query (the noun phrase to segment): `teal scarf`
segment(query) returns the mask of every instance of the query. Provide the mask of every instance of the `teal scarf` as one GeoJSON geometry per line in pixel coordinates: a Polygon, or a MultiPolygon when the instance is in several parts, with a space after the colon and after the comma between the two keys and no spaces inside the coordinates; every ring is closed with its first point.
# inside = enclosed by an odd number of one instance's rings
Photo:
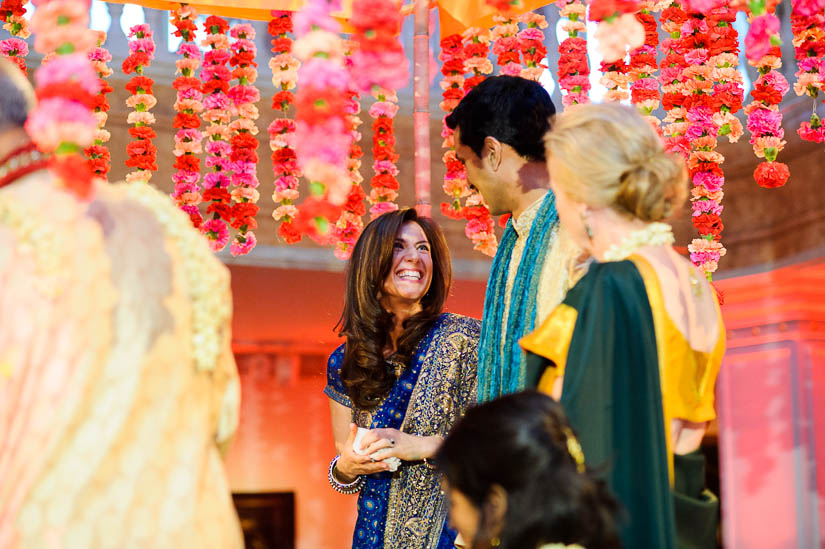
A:
{"type": "Polygon", "coordinates": [[[485,402],[506,394],[517,392],[524,388],[524,357],[518,341],[534,329],[537,304],[537,292],[551,234],[557,230],[558,220],[553,191],[548,191],[541,204],[531,228],[512,288],[506,326],[504,326],[505,296],[507,280],[512,254],[518,237],[511,219],[508,223],[494,259],[486,291],[482,323],[482,330],[478,356],[478,402],[485,402]]]}

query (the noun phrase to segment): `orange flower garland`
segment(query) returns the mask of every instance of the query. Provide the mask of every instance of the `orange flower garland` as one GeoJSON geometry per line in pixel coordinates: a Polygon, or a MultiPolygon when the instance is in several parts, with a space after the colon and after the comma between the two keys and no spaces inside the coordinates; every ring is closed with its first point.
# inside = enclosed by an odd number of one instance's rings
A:
{"type": "Polygon", "coordinates": [[[578,35],[586,30],[585,19],[586,7],[581,0],[556,0],[559,7],[560,16],[568,19],[562,23],[562,29],[569,35],[559,46],[559,52],[558,73],[559,85],[563,92],[562,102],[564,106],[580,103],[589,103],[588,95],[591,85],[589,79],[590,70],[588,63],[586,39],[578,35]]]}
{"type": "MultiPolygon", "coordinates": [[[[511,76],[520,76],[522,72],[522,66],[519,53],[519,28],[516,16],[507,11],[504,15],[496,14],[494,18],[495,25],[491,31],[491,35],[493,40],[492,51],[496,56],[496,62],[500,68],[500,74],[511,76]]],[[[465,47],[465,53],[468,58],[486,56],[488,48],[487,43],[467,43],[465,47]]],[[[485,79],[483,75],[477,74],[467,81],[469,86],[473,87],[485,79]]]]}
{"type": "Polygon", "coordinates": [[[647,0],[640,5],[640,11],[635,14],[635,19],[643,26],[645,39],[642,46],[631,51],[627,71],[630,89],[631,101],[645,118],[658,130],[661,123],[659,119],[653,116],[652,112],[660,107],[660,98],[659,83],[656,75],[658,64],[656,58],[656,50],[659,43],[659,38],[657,24],[655,18],[651,12],[653,8],[653,0],[647,0]]]}
{"type": "Polygon", "coordinates": [[[98,35],[98,42],[96,47],[89,51],[88,56],[93,65],[99,79],[100,91],[95,97],[94,114],[98,124],[93,145],[84,151],[89,159],[89,165],[96,176],[105,180],[111,167],[111,155],[105,144],[110,140],[111,134],[105,129],[110,105],[106,95],[114,91],[106,80],[114,72],[107,64],[113,57],[103,46],[106,40],[106,33],[101,31],[98,35]]]}
{"type": "Polygon", "coordinates": [[[301,240],[301,233],[295,229],[293,222],[299,212],[295,204],[299,195],[298,188],[300,173],[297,164],[295,152],[292,146],[295,124],[294,120],[287,117],[287,112],[294,101],[294,96],[291,90],[297,86],[297,73],[300,63],[291,53],[293,43],[289,35],[293,30],[292,13],[285,11],[274,11],[268,26],[269,33],[272,37],[271,43],[273,56],[270,60],[269,64],[273,74],[272,82],[277,91],[272,101],[272,108],[281,114],[281,118],[276,118],[269,126],[271,156],[275,180],[272,198],[276,205],[272,215],[276,222],[281,221],[277,233],[289,244],[295,243],[301,240]]]}
{"type": "Polygon", "coordinates": [[[129,34],[130,55],[121,63],[124,74],[136,73],[126,86],[131,95],[126,102],[127,106],[136,109],[127,116],[127,123],[135,125],[128,131],[134,139],[127,147],[127,155],[126,166],[136,169],[125,176],[127,182],[147,182],[151,179],[152,173],[158,169],[156,162],[157,149],[151,141],[156,135],[150,126],[155,123],[155,117],[148,111],[157,104],[152,88],[154,81],[150,78],[143,76],[144,69],[149,66],[154,57],[155,45],[152,39],[153,34],[147,23],[131,27],[129,34]]]}
{"type": "Polygon", "coordinates": [[[544,31],[548,26],[545,16],[534,12],[526,12],[519,17],[519,22],[526,25],[526,29],[520,31],[517,36],[519,46],[525,66],[521,71],[520,76],[538,82],[544,70],[548,68],[546,64],[547,50],[544,44],[544,31]]]}

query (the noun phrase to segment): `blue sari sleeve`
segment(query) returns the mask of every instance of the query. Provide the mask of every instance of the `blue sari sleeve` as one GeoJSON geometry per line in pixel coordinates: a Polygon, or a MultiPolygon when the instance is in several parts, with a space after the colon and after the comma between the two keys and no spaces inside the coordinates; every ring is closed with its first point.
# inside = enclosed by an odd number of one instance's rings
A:
{"type": "Polygon", "coordinates": [[[340,345],[329,357],[327,367],[327,384],[323,393],[333,400],[349,408],[352,408],[352,404],[347,392],[346,388],[340,376],[340,372],[344,354],[344,345],[340,345]]]}

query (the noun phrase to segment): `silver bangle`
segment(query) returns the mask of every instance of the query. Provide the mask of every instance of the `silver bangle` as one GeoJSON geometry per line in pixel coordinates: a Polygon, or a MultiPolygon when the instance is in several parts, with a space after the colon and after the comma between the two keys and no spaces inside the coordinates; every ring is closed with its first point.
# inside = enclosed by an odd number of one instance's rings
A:
{"type": "Polygon", "coordinates": [[[362,489],[364,482],[364,476],[358,476],[353,482],[346,484],[339,481],[334,474],[334,470],[340,455],[338,455],[331,461],[328,472],[328,480],[333,489],[340,493],[348,495],[357,493],[362,489]]]}

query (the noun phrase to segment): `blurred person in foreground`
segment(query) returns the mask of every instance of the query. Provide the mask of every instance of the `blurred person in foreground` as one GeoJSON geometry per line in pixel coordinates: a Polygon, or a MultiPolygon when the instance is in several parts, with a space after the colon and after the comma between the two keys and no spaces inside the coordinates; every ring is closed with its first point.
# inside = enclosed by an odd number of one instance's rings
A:
{"type": "Polygon", "coordinates": [[[436,465],[444,473],[444,483],[450,502],[450,519],[470,549],[557,549],[564,548],[611,549],[620,547],[614,518],[618,507],[602,481],[594,479],[586,470],[581,448],[565,417],[561,406],[546,395],[533,390],[505,396],[470,409],[450,433],[436,455],[436,465]]]}
{"type": "Polygon", "coordinates": [[[34,101],[32,89],[18,69],[4,60],[0,65],[0,480],[0,547],[143,548],[191,547],[240,548],[243,543],[222,460],[238,421],[239,385],[230,345],[231,302],[228,272],[211,253],[204,239],[169,199],[147,184],[97,184],[91,199],[83,201],[67,191],[72,181],[59,181],[46,167],[47,159],[36,151],[23,127],[34,101]]]}

